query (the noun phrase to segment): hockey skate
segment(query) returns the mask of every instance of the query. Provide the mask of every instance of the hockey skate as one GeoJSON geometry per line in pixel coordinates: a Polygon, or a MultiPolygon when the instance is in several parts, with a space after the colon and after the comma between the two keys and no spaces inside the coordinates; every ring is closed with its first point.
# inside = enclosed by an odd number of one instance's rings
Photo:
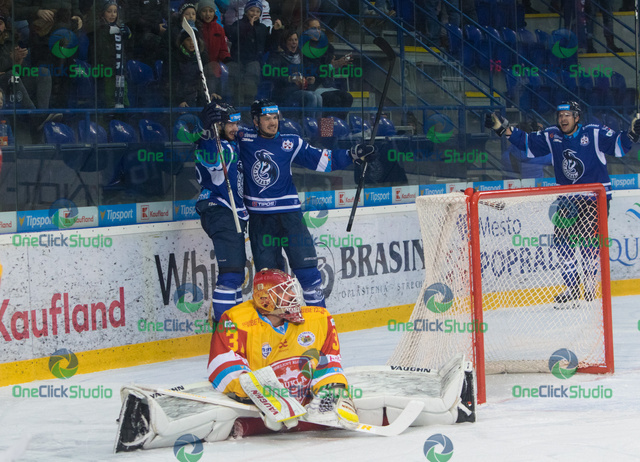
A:
{"type": "Polygon", "coordinates": [[[577,284],[576,286],[569,287],[564,291],[554,297],[554,309],[569,309],[576,308],[577,304],[580,299],[580,288],[577,284]]]}

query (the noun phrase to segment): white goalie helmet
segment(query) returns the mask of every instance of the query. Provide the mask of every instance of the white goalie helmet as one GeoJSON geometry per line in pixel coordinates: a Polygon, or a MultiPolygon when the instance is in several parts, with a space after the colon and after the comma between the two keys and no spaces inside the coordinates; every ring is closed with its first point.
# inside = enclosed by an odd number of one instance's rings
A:
{"type": "Polygon", "coordinates": [[[305,322],[301,314],[301,307],[303,303],[302,289],[297,279],[278,269],[264,269],[255,274],[253,285],[253,299],[256,309],[263,314],[278,316],[288,321],[299,324],[305,322]]]}

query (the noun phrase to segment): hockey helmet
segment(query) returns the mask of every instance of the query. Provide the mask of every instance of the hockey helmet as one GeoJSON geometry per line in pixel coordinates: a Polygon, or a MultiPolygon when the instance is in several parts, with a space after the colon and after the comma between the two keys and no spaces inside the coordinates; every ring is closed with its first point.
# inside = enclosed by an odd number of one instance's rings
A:
{"type": "Polygon", "coordinates": [[[269,99],[261,99],[253,102],[251,106],[251,117],[258,117],[262,115],[274,113],[279,114],[279,110],[276,103],[269,99]]]}
{"type": "Polygon", "coordinates": [[[582,115],[582,110],[578,102],[572,101],[564,102],[557,106],[556,111],[556,119],[561,111],[572,111],[575,118],[576,116],[581,117],[582,115]]]}
{"type": "Polygon", "coordinates": [[[227,103],[221,102],[223,103],[218,103],[218,107],[219,107],[222,114],[222,121],[225,123],[235,123],[239,122],[241,118],[241,114],[231,105],[227,103]]]}
{"type": "Polygon", "coordinates": [[[303,323],[304,319],[301,314],[301,308],[303,300],[301,287],[297,279],[278,269],[263,269],[254,276],[253,287],[253,299],[255,307],[260,313],[264,314],[277,316],[294,323],[299,324],[303,323]]]}

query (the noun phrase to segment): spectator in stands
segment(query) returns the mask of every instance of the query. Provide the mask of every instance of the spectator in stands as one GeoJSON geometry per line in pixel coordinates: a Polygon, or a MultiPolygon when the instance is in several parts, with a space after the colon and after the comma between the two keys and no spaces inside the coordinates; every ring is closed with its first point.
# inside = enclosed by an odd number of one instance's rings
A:
{"type": "Polygon", "coordinates": [[[225,26],[225,32],[231,43],[231,52],[232,62],[228,64],[229,71],[234,87],[234,95],[240,106],[249,106],[256,96],[261,72],[261,63],[265,53],[270,47],[269,29],[259,21],[262,13],[262,0],[250,0],[246,3],[243,17],[229,26],[225,26]]]}
{"type": "Polygon", "coordinates": [[[612,6],[612,0],[601,0],[597,1],[593,0],[587,0],[585,6],[587,15],[594,19],[587,18],[587,34],[588,38],[587,43],[587,53],[593,53],[597,52],[593,46],[594,24],[596,18],[596,14],[602,13],[603,26],[603,31],[606,42],[607,49],[611,52],[619,53],[623,51],[620,47],[616,46],[614,42],[612,6]]]}
{"type": "Polygon", "coordinates": [[[222,94],[222,90],[220,82],[221,72],[219,63],[228,64],[231,60],[224,29],[219,23],[214,1],[212,0],[201,0],[198,4],[198,17],[196,21],[196,25],[201,34],[204,43],[204,47],[210,60],[207,66],[203,64],[209,89],[217,94],[222,94]]]}
{"type": "MultiPolygon", "coordinates": [[[[190,37],[185,30],[181,30],[176,42],[177,48],[172,61],[173,65],[172,79],[173,85],[174,104],[180,107],[204,107],[207,103],[205,93],[195,51],[195,45],[190,37]]],[[[197,38],[203,66],[209,63],[209,59],[198,31],[194,29],[197,38]]],[[[219,98],[219,95],[210,95],[215,98],[219,98]]]]}
{"type": "MultiPolygon", "coordinates": [[[[544,178],[544,167],[552,164],[551,153],[545,156],[532,158],[527,157],[526,151],[522,151],[512,144],[510,144],[507,150],[502,153],[502,163],[504,171],[504,179],[544,178]]],[[[528,133],[538,131],[544,128],[542,124],[538,123],[529,123],[525,121],[519,123],[516,127],[528,133]]]]}
{"type": "MultiPolygon", "coordinates": [[[[304,18],[308,17],[310,12],[314,12],[318,11],[321,4],[321,0],[310,0],[306,1],[294,0],[280,0],[272,2],[272,16],[278,18],[282,18],[284,27],[298,29],[304,18]]],[[[342,5],[344,0],[339,3],[342,5]]]]}
{"type": "MultiPolygon", "coordinates": [[[[51,104],[55,107],[67,107],[70,79],[63,75],[51,75],[50,68],[67,69],[72,62],[70,58],[56,56],[51,50],[49,43],[52,33],[60,29],[66,29],[77,34],[83,26],[78,0],[15,0],[15,20],[28,20],[30,29],[29,44],[31,60],[31,66],[39,66],[39,75],[52,77],[51,104]]],[[[45,103],[48,109],[49,102],[47,97],[40,98],[41,93],[46,89],[46,85],[38,88],[38,103],[45,103]]]]}
{"type": "MultiPolygon", "coordinates": [[[[239,20],[243,17],[247,0],[230,0],[227,8],[224,14],[224,26],[230,25],[239,20]]],[[[270,13],[270,3],[266,0],[261,0],[262,10],[260,22],[270,29],[275,25],[272,21],[270,13]]],[[[280,28],[282,27],[282,23],[280,21],[280,28]]]]}
{"type": "Polygon", "coordinates": [[[36,109],[20,77],[23,63],[29,49],[20,47],[17,41],[8,27],[6,18],[0,14],[0,88],[6,94],[10,95],[10,100],[18,105],[18,107],[29,109],[36,109]]]}
{"type": "Polygon", "coordinates": [[[143,62],[153,68],[157,60],[167,61],[169,50],[169,33],[167,32],[168,4],[168,0],[132,0],[129,4],[127,14],[130,19],[129,23],[134,37],[134,58],[143,62]]]}
{"type": "Polygon", "coordinates": [[[124,71],[126,63],[126,57],[125,49],[131,42],[132,35],[130,29],[120,20],[118,0],[99,0],[95,31],[88,32],[90,54],[89,58],[94,67],[101,66],[105,70],[97,79],[99,101],[103,107],[114,108],[121,108],[129,105],[124,75],[124,71]],[[106,74],[106,70],[110,70],[110,76],[102,75],[106,74]]]}
{"type": "MultiPolygon", "coordinates": [[[[322,30],[318,20],[312,18],[305,20],[304,27],[303,39],[310,44],[311,49],[316,49],[316,53],[309,53],[319,57],[306,59],[304,63],[305,68],[314,69],[316,73],[315,81],[306,87],[322,97],[322,107],[341,107],[350,108],[353,103],[353,97],[349,92],[336,88],[335,75],[348,75],[342,68],[350,64],[353,60],[350,54],[336,59],[335,50],[332,44],[328,43],[328,39],[322,30]],[[326,52],[321,51],[325,46],[326,52]]],[[[346,120],[348,111],[343,110],[327,113],[346,120]]]]}
{"type": "Polygon", "coordinates": [[[290,29],[284,33],[281,45],[282,52],[272,52],[268,61],[269,73],[272,77],[273,85],[272,96],[278,105],[286,107],[291,106],[301,107],[311,117],[316,117],[316,111],[322,107],[322,100],[321,96],[312,91],[306,89],[314,84],[316,79],[315,75],[309,75],[309,68],[303,65],[303,57],[299,45],[298,33],[294,30],[290,29]]]}

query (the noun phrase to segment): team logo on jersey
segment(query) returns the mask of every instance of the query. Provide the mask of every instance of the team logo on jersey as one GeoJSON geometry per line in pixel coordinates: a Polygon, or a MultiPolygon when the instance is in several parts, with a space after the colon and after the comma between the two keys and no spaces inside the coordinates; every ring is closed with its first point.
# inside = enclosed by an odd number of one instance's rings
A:
{"type": "Polygon", "coordinates": [[[294,146],[294,143],[290,140],[284,140],[282,144],[282,149],[287,152],[292,150],[294,146]]]}
{"type": "Polygon", "coordinates": [[[261,193],[276,183],[279,177],[279,169],[276,163],[272,158],[273,154],[265,150],[260,150],[255,153],[256,160],[257,159],[252,168],[252,179],[257,185],[262,187],[259,193],[261,193]]]}
{"type": "Polygon", "coordinates": [[[585,169],[584,163],[576,156],[576,152],[566,148],[563,152],[562,170],[565,177],[574,183],[582,177],[584,173],[585,169]]]}
{"type": "Polygon", "coordinates": [[[308,331],[305,331],[298,336],[297,340],[300,346],[306,347],[312,344],[315,340],[315,336],[312,332],[308,331]]]}
{"type": "Polygon", "coordinates": [[[585,135],[581,138],[580,143],[583,146],[587,146],[589,143],[589,139],[587,135],[585,135]]]}
{"type": "Polygon", "coordinates": [[[263,358],[267,358],[271,352],[272,350],[272,348],[269,343],[264,343],[261,349],[263,358]]]}

